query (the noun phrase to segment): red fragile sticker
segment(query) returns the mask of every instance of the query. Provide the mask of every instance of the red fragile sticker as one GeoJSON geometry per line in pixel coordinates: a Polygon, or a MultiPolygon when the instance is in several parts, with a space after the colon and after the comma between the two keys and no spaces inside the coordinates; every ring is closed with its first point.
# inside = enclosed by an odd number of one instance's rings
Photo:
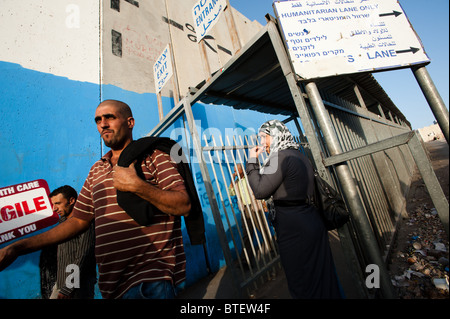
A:
{"type": "Polygon", "coordinates": [[[7,242],[55,224],[59,218],[57,213],[52,211],[52,205],[49,198],[49,188],[46,180],[37,180],[11,186],[0,188],[0,244],[7,242]]]}

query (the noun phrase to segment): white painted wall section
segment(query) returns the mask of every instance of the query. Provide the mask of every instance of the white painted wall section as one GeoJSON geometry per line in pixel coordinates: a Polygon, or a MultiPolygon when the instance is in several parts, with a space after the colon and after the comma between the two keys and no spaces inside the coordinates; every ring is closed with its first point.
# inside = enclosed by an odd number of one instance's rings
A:
{"type": "Polygon", "coordinates": [[[99,83],[100,68],[99,63],[99,27],[100,19],[99,0],[60,0],[56,1],[42,0],[0,0],[0,60],[2,61],[20,64],[24,68],[66,77],[72,80],[95,83],[99,83]]]}

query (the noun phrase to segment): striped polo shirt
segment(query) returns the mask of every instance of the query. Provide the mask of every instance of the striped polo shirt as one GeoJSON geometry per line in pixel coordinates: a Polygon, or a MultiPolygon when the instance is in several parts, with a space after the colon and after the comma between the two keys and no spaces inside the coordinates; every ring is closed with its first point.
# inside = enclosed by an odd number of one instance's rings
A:
{"type": "MultiPolygon", "coordinates": [[[[185,271],[186,261],[183,244],[181,226],[181,218],[160,213],[155,214],[152,225],[147,227],[141,226],[134,221],[118,204],[112,177],[113,168],[110,161],[112,153],[109,152],[93,165],[78,197],[73,213],[75,217],[85,220],[91,220],[95,217],[95,231],[96,239],[95,252],[99,273],[99,288],[104,299],[119,298],[130,288],[140,283],[167,280],[177,285],[185,280],[185,271]]],[[[169,155],[160,151],[156,150],[142,162],[141,167],[147,181],[163,190],[186,190],[184,182],[177,169],[176,163],[172,161],[169,155]]]]}
{"type": "MultiPolygon", "coordinates": [[[[62,294],[69,296],[73,293],[72,297],[79,299],[92,298],[94,295],[94,285],[96,281],[96,265],[94,255],[94,239],[95,241],[94,229],[91,225],[86,231],[76,236],[70,240],[60,244],[57,247],[57,279],[56,283],[58,288],[62,294]],[[80,275],[80,290],[73,287],[69,288],[67,284],[67,278],[70,272],[66,267],[70,265],[76,265],[79,267],[80,275]]],[[[59,221],[61,223],[67,220],[67,216],[62,216],[59,221]]]]}

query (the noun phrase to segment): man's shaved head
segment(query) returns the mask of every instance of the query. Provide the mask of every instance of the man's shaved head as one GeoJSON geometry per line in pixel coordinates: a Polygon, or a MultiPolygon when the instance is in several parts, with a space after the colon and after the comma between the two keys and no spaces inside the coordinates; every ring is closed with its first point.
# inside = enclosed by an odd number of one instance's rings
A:
{"type": "Polygon", "coordinates": [[[121,115],[125,118],[133,117],[131,109],[127,104],[121,101],[115,100],[106,100],[102,102],[97,106],[99,107],[107,105],[111,105],[115,107],[121,115]]]}

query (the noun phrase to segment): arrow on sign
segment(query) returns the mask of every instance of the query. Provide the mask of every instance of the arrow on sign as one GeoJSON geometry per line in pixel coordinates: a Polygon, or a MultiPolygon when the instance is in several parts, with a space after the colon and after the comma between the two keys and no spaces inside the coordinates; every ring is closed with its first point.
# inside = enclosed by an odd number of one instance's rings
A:
{"type": "Polygon", "coordinates": [[[394,11],[391,13],[387,13],[379,14],[379,17],[382,17],[395,15],[395,17],[397,17],[402,14],[402,12],[394,11]]]}
{"type": "Polygon", "coordinates": [[[412,53],[414,54],[418,52],[419,51],[421,50],[417,48],[410,47],[410,49],[406,50],[404,50],[396,51],[397,54],[406,53],[412,53]]]}

